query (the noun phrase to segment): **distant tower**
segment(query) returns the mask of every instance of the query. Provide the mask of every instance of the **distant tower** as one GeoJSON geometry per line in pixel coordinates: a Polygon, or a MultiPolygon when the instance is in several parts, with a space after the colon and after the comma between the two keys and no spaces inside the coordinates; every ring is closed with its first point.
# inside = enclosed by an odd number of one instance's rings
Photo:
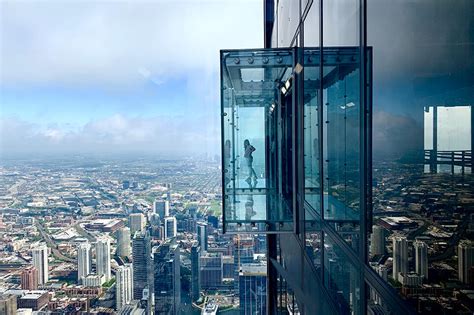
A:
{"type": "Polygon", "coordinates": [[[124,257],[130,257],[130,253],[131,249],[130,250],[131,233],[129,228],[127,227],[123,227],[117,231],[117,253],[116,251],[117,256],[124,257]]]}
{"type": "Polygon", "coordinates": [[[173,184],[169,183],[167,185],[166,183],[167,191],[167,200],[170,204],[171,202],[171,191],[172,185],[173,184]]]}
{"type": "Polygon", "coordinates": [[[88,243],[81,243],[78,248],[77,259],[78,277],[78,281],[79,283],[83,283],[83,278],[90,274],[91,272],[91,245],[88,243]]]}
{"type": "Polygon", "coordinates": [[[474,242],[470,240],[461,240],[458,246],[458,271],[459,281],[466,284],[472,283],[472,272],[471,270],[474,265],[474,242]]]}
{"type": "Polygon", "coordinates": [[[97,263],[96,270],[98,275],[105,275],[105,280],[108,281],[111,279],[111,272],[110,241],[108,238],[101,238],[97,240],[96,247],[96,265],[97,263]]]}
{"type": "Polygon", "coordinates": [[[191,249],[191,297],[192,301],[197,301],[200,297],[200,255],[201,249],[198,243],[194,243],[191,249]]]}
{"type": "Polygon", "coordinates": [[[408,254],[407,241],[406,237],[402,236],[397,236],[393,238],[393,278],[398,281],[398,275],[401,271],[401,273],[406,274],[408,270],[408,254]]]}
{"type": "Polygon", "coordinates": [[[143,231],[146,224],[144,215],[141,213],[131,213],[129,217],[130,230],[132,235],[134,235],[137,231],[141,232],[143,231]]]}
{"type": "Polygon", "coordinates": [[[149,280],[149,276],[151,268],[151,258],[150,260],[151,252],[151,242],[150,237],[148,232],[137,232],[134,236],[132,243],[133,271],[133,299],[137,300],[141,300],[143,296],[143,290],[147,287],[149,280]]]}
{"type": "Polygon", "coordinates": [[[180,250],[178,246],[169,242],[165,242],[157,247],[153,248],[154,281],[154,290],[155,314],[181,314],[179,308],[181,304],[181,289],[180,280],[181,276],[180,269],[180,250]]]}
{"type": "Polygon", "coordinates": [[[207,223],[203,222],[197,222],[196,226],[197,234],[197,238],[202,251],[207,251],[208,247],[208,240],[207,223]]]}
{"type": "Polygon", "coordinates": [[[169,216],[169,201],[167,200],[155,200],[153,204],[153,212],[159,215],[160,217],[160,219],[162,219],[169,216]]]}
{"type": "Polygon", "coordinates": [[[32,251],[33,266],[38,270],[38,284],[41,285],[47,283],[49,279],[48,255],[48,249],[46,245],[42,244],[36,248],[35,247],[32,251]]]}
{"type": "Polygon", "coordinates": [[[383,255],[385,252],[385,230],[384,228],[380,226],[374,225],[372,230],[370,246],[370,251],[371,255],[375,256],[376,255],[383,255]]]}
{"type": "Polygon", "coordinates": [[[427,245],[425,242],[416,240],[414,243],[415,253],[415,270],[418,275],[423,277],[428,280],[428,256],[427,245]]]}
{"type": "Polygon", "coordinates": [[[175,217],[166,217],[164,220],[164,228],[165,240],[171,238],[176,237],[177,233],[177,222],[175,217]]]}
{"type": "Polygon", "coordinates": [[[124,305],[129,304],[133,299],[133,285],[132,264],[126,264],[123,266],[119,266],[116,273],[116,311],[120,311],[124,305]]]}
{"type": "Polygon", "coordinates": [[[24,269],[21,274],[21,289],[26,290],[37,290],[38,288],[38,270],[33,266],[31,266],[24,269]]]}

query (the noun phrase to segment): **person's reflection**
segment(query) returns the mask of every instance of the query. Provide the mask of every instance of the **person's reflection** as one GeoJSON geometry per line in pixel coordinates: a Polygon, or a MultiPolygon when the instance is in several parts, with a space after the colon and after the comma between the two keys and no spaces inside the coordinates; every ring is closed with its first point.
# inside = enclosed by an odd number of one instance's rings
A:
{"type": "Polygon", "coordinates": [[[249,186],[249,188],[255,188],[257,184],[257,175],[253,167],[253,153],[256,149],[250,143],[248,139],[247,138],[244,142],[244,148],[245,152],[244,153],[244,157],[246,160],[249,173],[248,177],[246,180],[249,186]],[[252,177],[253,179],[253,186],[252,183],[252,177]]]}
{"type": "Polygon", "coordinates": [[[224,149],[224,183],[225,189],[231,180],[231,173],[230,175],[231,169],[230,165],[231,151],[231,144],[230,140],[226,140],[225,142],[224,149]]]}
{"type": "Polygon", "coordinates": [[[254,210],[254,201],[253,194],[252,196],[251,194],[247,196],[247,199],[245,205],[245,220],[247,221],[251,220],[252,216],[256,215],[256,213],[254,210]]]}

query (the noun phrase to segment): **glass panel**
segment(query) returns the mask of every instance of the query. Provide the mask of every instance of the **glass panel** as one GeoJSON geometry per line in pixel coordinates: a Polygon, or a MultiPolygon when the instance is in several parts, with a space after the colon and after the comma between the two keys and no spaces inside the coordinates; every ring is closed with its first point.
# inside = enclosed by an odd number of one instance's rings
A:
{"type": "Polygon", "coordinates": [[[278,3],[278,21],[279,25],[278,30],[279,47],[287,47],[291,46],[292,40],[294,39],[298,26],[300,18],[300,1],[286,0],[279,0],[278,3]]]}
{"type": "Polygon", "coordinates": [[[342,251],[326,233],[324,239],[324,284],[328,291],[328,292],[333,299],[340,314],[359,314],[360,292],[360,275],[358,270],[356,270],[342,251]]]}
{"type": "Polygon", "coordinates": [[[221,51],[222,80],[223,166],[225,190],[224,195],[224,210],[225,228],[227,232],[252,232],[291,231],[293,227],[292,220],[293,216],[288,206],[292,204],[280,199],[284,167],[292,163],[283,159],[278,148],[288,144],[283,128],[289,122],[283,115],[287,104],[291,109],[291,96],[288,100],[279,94],[283,91],[290,96],[293,62],[293,51],[288,49],[274,50],[221,51]]]}

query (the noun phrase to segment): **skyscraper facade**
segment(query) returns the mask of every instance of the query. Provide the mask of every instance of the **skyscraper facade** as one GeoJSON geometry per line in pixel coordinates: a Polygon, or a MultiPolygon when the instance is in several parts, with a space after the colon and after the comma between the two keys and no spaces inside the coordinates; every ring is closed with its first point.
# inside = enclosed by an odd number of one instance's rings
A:
{"type": "Polygon", "coordinates": [[[168,241],[153,249],[154,279],[154,294],[155,314],[169,314],[171,315],[180,314],[181,300],[181,288],[180,257],[180,250],[178,246],[169,241],[168,241]]]}
{"type": "Polygon", "coordinates": [[[169,210],[169,201],[167,200],[155,200],[153,204],[153,209],[154,213],[158,214],[162,220],[170,215],[169,210]]]}
{"type": "Polygon", "coordinates": [[[33,266],[32,266],[25,268],[21,273],[21,288],[24,290],[37,290],[38,288],[38,270],[33,266]]]}
{"type": "Polygon", "coordinates": [[[376,225],[375,224],[372,228],[372,232],[370,242],[370,254],[375,256],[376,255],[383,255],[385,252],[385,230],[383,227],[376,225]]]}
{"type": "Polygon", "coordinates": [[[205,222],[197,222],[196,227],[198,241],[200,246],[203,251],[207,251],[208,245],[208,238],[207,223],[205,222]]]}
{"type": "Polygon", "coordinates": [[[420,276],[426,279],[428,279],[428,248],[426,243],[418,240],[413,243],[415,252],[415,272],[420,276]]]}
{"type": "Polygon", "coordinates": [[[122,266],[119,266],[116,272],[116,310],[119,311],[126,305],[130,303],[133,299],[133,272],[131,264],[127,264],[122,266]]]}
{"type": "Polygon", "coordinates": [[[96,243],[96,270],[98,275],[104,275],[107,282],[111,279],[111,262],[110,251],[111,253],[110,240],[107,238],[99,238],[96,243]]]}
{"type": "Polygon", "coordinates": [[[267,288],[266,265],[258,264],[243,264],[239,274],[240,290],[239,295],[240,309],[240,313],[245,315],[248,314],[266,314],[267,312],[266,300],[267,288]]]}
{"type": "Polygon", "coordinates": [[[131,233],[130,229],[127,227],[123,227],[117,231],[117,250],[116,252],[117,256],[124,257],[130,257],[130,251],[131,233]]]}
{"type": "Polygon", "coordinates": [[[223,276],[223,262],[221,253],[210,253],[204,252],[200,258],[200,285],[202,289],[207,290],[216,290],[220,288],[222,284],[223,276]]]}
{"type": "Polygon", "coordinates": [[[92,271],[91,266],[91,247],[90,243],[86,242],[87,243],[83,243],[79,244],[77,251],[77,271],[78,269],[77,275],[78,281],[79,283],[83,283],[83,279],[89,275],[92,271]]]}
{"type": "Polygon", "coordinates": [[[45,244],[41,244],[36,248],[32,249],[32,257],[33,265],[38,271],[38,284],[40,285],[45,284],[48,282],[49,278],[49,274],[48,253],[48,249],[46,245],[45,244]]]}
{"type": "Polygon", "coordinates": [[[133,239],[132,244],[133,272],[133,299],[137,300],[141,300],[143,296],[143,292],[145,288],[148,288],[148,285],[150,276],[151,262],[150,258],[151,252],[151,246],[150,237],[148,232],[136,232],[133,239]]]}
{"type": "Polygon", "coordinates": [[[470,240],[462,240],[459,244],[457,249],[458,251],[458,278],[462,283],[471,284],[473,283],[474,276],[474,272],[473,268],[474,264],[474,242],[470,240]]]}
{"type": "Polygon", "coordinates": [[[407,274],[408,270],[408,246],[406,237],[397,236],[393,238],[393,269],[392,276],[394,280],[399,281],[399,273],[407,274]]]}
{"type": "Polygon", "coordinates": [[[192,247],[191,248],[191,297],[192,301],[197,301],[200,297],[201,286],[200,285],[200,261],[201,249],[198,243],[194,243],[192,247]]]}
{"type": "Polygon", "coordinates": [[[135,232],[142,232],[146,224],[145,218],[143,214],[141,213],[132,213],[131,215],[130,213],[129,219],[130,231],[132,235],[135,235],[135,232]]]}
{"type": "Polygon", "coordinates": [[[164,220],[164,238],[165,240],[176,237],[177,233],[177,222],[175,217],[171,216],[172,217],[166,217],[164,220]]]}

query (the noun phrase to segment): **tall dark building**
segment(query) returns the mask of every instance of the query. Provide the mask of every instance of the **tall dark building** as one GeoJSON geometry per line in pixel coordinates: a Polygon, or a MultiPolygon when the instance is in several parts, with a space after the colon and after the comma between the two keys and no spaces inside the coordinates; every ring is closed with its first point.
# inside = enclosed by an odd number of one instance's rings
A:
{"type": "Polygon", "coordinates": [[[154,292],[155,314],[180,314],[181,301],[180,262],[180,250],[178,245],[172,243],[172,241],[168,241],[153,249],[154,279],[154,292]]]}
{"type": "Polygon", "coordinates": [[[208,245],[208,230],[207,223],[205,222],[197,222],[196,225],[197,238],[200,246],[203,251],[207,251],[208,245]]]}
{"type": "Polygon", "coordinates": [[[133,272],[133,299],[137,300],[141,300],[143,297],[143,290],[147,288],[150,281],[150,274],[152,277],[153,273],[151,270],[151,240],[148,232],[136,232],[133,239],[132,244],[133,272]]]}
{"type": "Polygon", "coordinates": [[[251,314],[266,314],[267,312],[266,300],[267,288],[266,265],[258,264],[243,264],[239,273],[239,285],[240,289],[239,293],[240,313],[244,315],[251,314]]]}
{"type": "Polygon", "coordinates": [[[191,249],[191,297],[192,301],[197,301],[200,297],[200,289],[201,291],[200,282],[200,259],[201,249],[198,243],[194,243],[191,249]]]}

